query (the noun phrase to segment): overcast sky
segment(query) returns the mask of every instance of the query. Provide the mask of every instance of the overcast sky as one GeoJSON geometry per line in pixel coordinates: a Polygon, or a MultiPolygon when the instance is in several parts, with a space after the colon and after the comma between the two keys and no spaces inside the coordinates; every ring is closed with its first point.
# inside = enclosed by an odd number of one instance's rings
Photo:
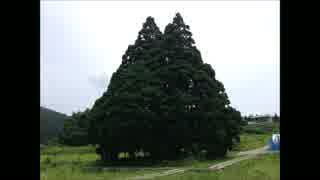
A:
{"type": "Polygon", "coordinates": [[[114,1],[41,1],[41,105],[69,115],[73,112],[92,107],[95,100],[100,97],[107,88],[110,77],[120,64],[122,56],[125,52],[129,44],[133,44],[146,18],[152,15],[162,32],[167,24],[171,22],[176,12],[180,12],[185,22],[190,28],[197,47],[200,51],[204,62],[211,64],[215,71],[217,79],[223,82],[232,105],[244,114],[253,113],[279,113],[280,89],[280,75],[279,58],[280,46],[279,1],[184,1],[171,2],[165,1],[122,1],[118,2],[114,1]]]}

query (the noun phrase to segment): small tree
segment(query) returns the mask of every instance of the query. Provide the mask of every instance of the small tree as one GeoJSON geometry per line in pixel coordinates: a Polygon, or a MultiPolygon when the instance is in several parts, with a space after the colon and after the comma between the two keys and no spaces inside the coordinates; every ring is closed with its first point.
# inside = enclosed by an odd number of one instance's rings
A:
{"type": "Polygon", "coordinates": [[[88,140],[89,117],[89,109],[87,109],[83,112],[81,112],[73,113],[71,117],[70,118],[65,120],[64,125],[64,129],[63,134],[59,137],[59,141],[63,144],[72,145],[86,145],[89,143],[88,140]]]}
{"type": "Polygon", "coordinates": [[[276,114],[278,113],[275,113],[273,118],[274,120],[274,122],[280,122],[280,117],[276,114]]]}

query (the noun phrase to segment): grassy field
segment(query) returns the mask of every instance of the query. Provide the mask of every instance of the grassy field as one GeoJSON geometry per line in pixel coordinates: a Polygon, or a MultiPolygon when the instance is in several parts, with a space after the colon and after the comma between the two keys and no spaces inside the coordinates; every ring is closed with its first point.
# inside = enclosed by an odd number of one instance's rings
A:
{"type": "Polygon", "coordinates": [[[248,133],[240,135],[240,143],[235,147],[234,151],[245,151],[254,149],[262,147],[268,144],[268,142],[270,139],[272,135],[271,133],[265,134],[246,134],[248,133]]]}
{"type": "Polygon", "coordinates": [[[79,180],[104,179],[121,179],[132,176],[141,175],[152,172],[156,172],[154,170],[150,171],[151,170],[119,170],[115,169],[111,170],[103,170],[95,165],[98,158],[92,146],[74,147],[67,147],[51,146],[49,147],[45,147],[40,150],[40,172],[41,180],[79,180]]]}
{"type": "Polygon", "coordinates": [[[179,175],[175,175],[163,177],[155,178],[155,180],[280,180],[280,154],[279,153],[275,154],[262,155],[254,159],[246,160],[244,161],[226,168],[220,171],[208,172],[189,172],[179,175]]]}
{"type": "MultiPolygon", "coordinates": [[[[147,169],[141,170],[132,168],[130,169],[123,169],[115,168],[107,170],[104,170],[96,164],[99,158],[95,152],[95,147],[91,146],[74,147],[60,146],[44,146],[40,148],[40,172],[41,180],[80,180],[103,179],[123,179],[130,177],[164,171],[163,169],[153,170],[147,169]]],[[[161,180],[172,179],[192,180],[193,179],[213,179],[239,179],[258,180],[271,179],[269,180],[279,179],[280,164],[279,161],[279,155],[267,155],[253,160],[247,160],[242,163],[231,166],[220,172],[211,173],[203,172],[187,172],[186,174],[174,176],[176,175],[161,178],[161,180]]],[[[241,136],[241,142],[239,143],[234,151],[230,152],[226,158],[214,160],[202,160],[202,161],[191,158],[179,161],[172,161],[152,166],[154,168],[161,168],[166,167],[177,168],[206,168],[213,164],[233,158],[233,156],[236,152],[249,150],[265,146],[270,138],[272,133],[276,131],[276,125],[271,130],[263,131],[265,133],[243,133],[241,136]]],[[[270,128],[270,124],[265,126],[270,128]]]]}
{"type": "Polygon", "coordinates": [[[268,142],[272,136],[273,133],[279,133],[280,131],[279,127],[280,127],[279,123],[275,123],[265,122],[266,123],[261,123],[249,125],[245,126],[243,132],[240,136],[240,143],[235,147],[234,151],[245,151],[254,149],[262,147],[268,144],[268,142]]]}
{"type": "Polygon", "coordinates": [[[259,123],[247,125],[243,128],[243,133],[256,134],[261,134],[276,133],[280,133],[280,123],[264,122],[260,123],[259,123]]]}
{"type": "Polygon", "coordinates": [[[102,168],[97,165],[97,161],[99,158],[96,154],[93,146],[72,147],[62,146],[49,146],[45,147],[42,147],[40,151],[40,172],[41,180],[77,180],[106,179],[123,179],[129,177],[146,174],[164,171],[162,168],[177,168],[175,167],[184,168],[206,168],[215,163],[221,162],[231,158],[229,157],[223,158],[215,160],[203,160],[189,159],[178,161],[170,161],[152,166],[152,168],[159,168],[161,169],[146,169],[151,167],[147,167],[145,170],[141,170],[133,168],[124,169],[114,168],[110,168],[107,170],[102,168]]]}

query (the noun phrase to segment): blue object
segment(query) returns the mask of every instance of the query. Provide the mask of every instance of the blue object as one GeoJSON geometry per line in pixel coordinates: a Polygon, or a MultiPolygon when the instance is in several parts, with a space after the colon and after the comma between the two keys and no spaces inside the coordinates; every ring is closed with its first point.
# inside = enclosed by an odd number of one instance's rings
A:
{"type": "Polygon", "coordinates": [[[273,141],[272,138],[269,140],[269,149],[272,151],[280,151],[280,141],[276,142],[273,141]]]}

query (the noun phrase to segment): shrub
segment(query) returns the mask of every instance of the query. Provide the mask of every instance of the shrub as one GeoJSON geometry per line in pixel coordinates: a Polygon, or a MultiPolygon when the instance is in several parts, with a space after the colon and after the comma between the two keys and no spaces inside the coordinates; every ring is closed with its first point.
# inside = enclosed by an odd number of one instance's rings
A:
{"type": "Polygon", "coordinates": [[[43,164],[48,165],[52,164],[50,163],[52,162],[50,157],[46,157],[43,162],[43,164]]]}

